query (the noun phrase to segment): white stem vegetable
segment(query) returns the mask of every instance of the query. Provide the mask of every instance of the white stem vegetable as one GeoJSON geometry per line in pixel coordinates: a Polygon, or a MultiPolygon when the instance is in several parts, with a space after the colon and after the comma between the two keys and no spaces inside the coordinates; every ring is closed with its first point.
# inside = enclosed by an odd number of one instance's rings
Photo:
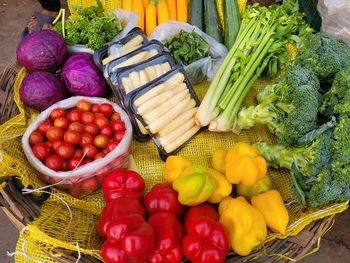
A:
{"type": "Polygon", "coordinates": [[[140,130],[142,134],[147,135],[148,133],[148,132],[141,122],[139,120],[135,118],[136,120],[137,126],[138,124],[139,130],[140,130]]]}
{"type": "Polygon", "coordinates": [[[146,70],[142,70],[139,72],[140,78],[140,86],[142,86],[151,81],[151,79],[148,79],[148,77],[145,71],[146,70]]]}
{"type": "Polygon", "coordinates": [[[174,96],[180,92],[184,90],[187,90],[187,87],[185,83],[182,83],[178,86],[172,86],[170,87],[160,94],[152,98],[141,105],[137,108],[138,113],[141,115],[158,106],[162,103],[166,102],[174,96]]]}
{"type": "Polygon", "coordinates": [[[132,88],[133,90],[138,87],[140,86],[140,77],[138,72],[136,71],[134,71],[130,73],[129,76],[132,86],[132,88]]]}
{"type": "Polygon", "coordinates": [[[123,77],[122,80],[122,87],[124,90],[126,94],[130,92],[131,90],[132,92],[132,86],[133,88],[131,81],[130,82],[130,78],[126,77],[123,77]]]}
{"type": "Polygon", "coordinates": [[[165,146],[164,145],[164,150],[168,153],[169,153],[175,150],[189,140],[192,136],[198,132],[201,127],[196,125],[189,130],[185,133],[178,137],[176,140],[169,144],[165,146]]]}
{"type": "Polygon", "coordinates": [[[181,125],[179,128],[174,130],[170,133],[164,136],[161,136],[159,139],[160,143],[164,146],[169,145],[175,140],[183,134],[185,133],[189,130],[195,125],[195,121],[194,117],[192,117],[181,125]]]}
{"type": "Polygon", "coordinates": [[[195,107],[196,103],[195,100],[191,99],[184,99],[170,111],[169,111],[155,121],[149,124],[149,128],[151,132],[155,134],[156,133],[163,128],[170,122],[174,119],[179,115],[188,110],[191,108],[195,107]]]}
{"type": "Polygon", "coordinates": [[[150,111],[142,116],[146,123],[150,123],[153,122],[169,111],[179,103],[186,98],[187,99],[191,98],[191,96],[188,90],[186,89],[173,97],[166,102],[161,104],[157,107],[153,108],[154,109],[150,111]]]}
{"type": "Polygon", "coordinates": [[[156,78],[156,72],[154,68],[152,67],[148,67],[144,69],[146,70],[145,71],[148,76],[148,78],[153,80],[154,79],[156,78]]]}
{"type": "Polygon", "coordinates": [[[197,113],[198,108],[196,107],[197,108],[193,108],[185,112],[177,117],[166,126],[157,133],[161,136],[166,136],[164,135],[168,134],[176,129],[177,129],[182,126],[185,122],[192,118],[194,118],[196,111],[197,113]]]}

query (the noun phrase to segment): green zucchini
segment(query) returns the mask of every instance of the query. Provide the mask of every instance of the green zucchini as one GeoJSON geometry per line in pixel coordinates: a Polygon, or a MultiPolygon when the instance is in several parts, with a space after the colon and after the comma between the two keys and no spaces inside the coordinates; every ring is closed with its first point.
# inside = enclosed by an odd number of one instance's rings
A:
{"type": "Polygon", "coordinates": [[[204,0],[204,13],[205,31],[206,33],[215,39],[220,43],[223,43],[222,33],[220,29],[220,24],[219,17],[217,11],[215,0],[204,0]]]}
{"type": "Polygon", "coordinates": [[[225,1],[224,2],[224,40],[225,46],[229,49],[233,46],[237,36],[240,26],[240,16],[238,8],[237,0],[227,0],[225,1]]]}
{"type": "Polygon", "coordinates": [[[201,30],[203,30],[203,0],[192,0],[190,3],[190,24],[191,24],[198,27],[201,30]]]}

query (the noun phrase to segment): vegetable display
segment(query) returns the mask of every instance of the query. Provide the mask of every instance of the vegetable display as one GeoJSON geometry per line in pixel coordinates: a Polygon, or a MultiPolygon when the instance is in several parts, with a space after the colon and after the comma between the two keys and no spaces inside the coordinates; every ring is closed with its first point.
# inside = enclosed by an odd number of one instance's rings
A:
{"type": "Polygon", "coordinates": [[[209,44],[205,40],[205,39],[198,34],[194,32],[188,32],[181,30],[178,35],[168,38],[164,44],[171,54],[177,64],[188,65],[205,57],[210,56],[210,48],[209,44]]]}
{"type": "Polygon", "coordinates": [[[42,72],[38,71],[28,75],[23,80],[21,84],[20,91],[20,96],[24,103],[30,107],[39,110],[44,110],[56,102],[60,101],[66,97],[64,86],[62,82],[54,75],[48,72],[42,72]]]}
{"type": "Polygon", "coordinates": [[[214,131],[228,131],[232,128],[235,118],[248,91],[252,85],[266,68],[269,76],[275,75],[279,67],[288,61],[288,54],[285,48],[286,43],[290,42],[293,43],[307,32],[307,25],[303,20],[303,15],[297,12],[299,6],[293,0],[290,4],[274,5],[267,7],[261,7],[258,5],[249,6],[244,14],[235,44],[232,47],[211,83],[196,115],[196,122],[198,125],[205,126],[209,125],[209,130],[214,131]]]}
{"type": "Polygon", "coordinates": [[[65,17],[54,26],[54,30],[62,35],[68,45],[74,45],[81,44],[88,48],[96,50],[103,46],[106,43],[110,42],[122,29],[122,25],[115,15],[111,14],[105,14],[101,2],[97,0],[97,5],[88,7],[74,6],[77,15],[69,17],[67,21],[64,21],[65,17]]]}

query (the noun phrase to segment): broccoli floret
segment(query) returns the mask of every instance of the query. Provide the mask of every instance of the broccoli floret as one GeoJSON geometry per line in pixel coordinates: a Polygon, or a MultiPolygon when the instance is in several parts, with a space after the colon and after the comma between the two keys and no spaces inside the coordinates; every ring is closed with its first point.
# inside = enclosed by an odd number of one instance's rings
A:
{"type": "Polygon", "coordinates": [[[327,112],[328,115],[333,113],[350,113],[350,66],[341,70],[335,75],[333,83],[330,90],[324,95],[324,99],[322,104],[320,108],[321,113],[327,112]]]}
{"type": "Polygon", "coordinates": [[[327,83],[331,83],[335,74],[340,70],[345,67],[350,66],[350,47],[342,40],[337,39],[331,36],[319,33],[314,34],[310,34],[305,38],[303,42],[304,46],[301,50],[301,55],[296,59],[295,63],[301,66],[309,68],[316,73],[322,84],[327,83]]]}
{"type": "Polygon", "coordinates": [[[315,74],[310,70],[296,66],[290,66],[276,85],[269,86],[264,90],[260,92],[258,96],[259,104],[248,108],[243,108],[238,114],[235,123],[234,133],[243,129],[247,129],[257,124],[266,124],[272,133],[276,134],[279,143],[288,146],[297,145],[300,138],[309,132],[315,129],[317,125],[317,115],[321,96],[319,92],[319,82],[315,74]]]}

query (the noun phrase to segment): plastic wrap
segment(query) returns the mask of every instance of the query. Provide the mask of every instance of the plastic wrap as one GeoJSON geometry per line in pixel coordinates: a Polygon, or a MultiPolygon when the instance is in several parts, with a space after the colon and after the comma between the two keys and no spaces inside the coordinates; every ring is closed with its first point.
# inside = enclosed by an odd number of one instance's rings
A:
{"type": "Polygon", "coordinates": [[[319,12],[322,19],[321,32],[323,32],[344,40],[350,43],[350,0],[319,0],[317,8],[319,12]]]}
{"type": "Polygon", "coordinates": [[[130,119],[133,125],[134,129],[134,135],[137,140],[142,141],[148,141],[150,138],[147,131],[139,121],[133,117],[132,113],[128,109],[126,101],[126,95],[132,91],[137,89],[141,87],[162,76],[175,67],[175,63],[169,53],[160,53],[154,57],[147,60],[135,66],[130,66],[119,70],[113,73],[110,77],[110,84],[114,93],[119,99],[125,110],[129,113],[130,119]]]}
{"type": "MultiPolygon", "coordinates": [[[[136,27],[138,20],[138,15],[134,12],[129,11],[120,9],[118,9],[112,12],[120,21],[123,27],[123,30],[116,36],[115,36],[111,42],[115,42],[119,40],[125,36],[135,27],[136,27]]],[[[84,47],[84,45],[69,45],[68,48],[69,53],[76,53],[83,52],[87,53],[94,54],[94,50],[84,47]]]]}
{"type": "Polygon", "coordinates": [[[132,126],[128,116],[119,106],[103,98],[76,96],[61,101],[51,106],[40,114],[31,124],[27,129],[22,138],[22,144],[23,150],[29,162],[39,173],[40,178],[50,184],[55,184],[60,182],[57,187],[68,192],[76,197],[80,198],[96,189],[88,189],[84,188],[84,183],[88,180],[97,180],[94,182],[97,188],[100,184],[105,174],[118,168],[126,168],[128,165],[132,135],[132,126]],[[68,109],[75,107],[79,100],[86,100],[94,104],[98,104],[107,103],[111,104],[116,112],[120,113],[121,119],[125,124],[126,129],[124,136],[116,148],[104,157],[70,171],[60,172],[55,171],[47,167],[39,160],[35,157],[29,144],[29,137],[31,133],[37,129],[40,124],[48,118],[53,109],[57,108],[68,109]]]}
{"type": "Polygon", "coordinates": [[[104,70],[104,77],[108,80],[110,75],[114,72],[121,68],[141,63],[157,55],[165,50],[163,45],[159,42],[159,41],[153,40],[151,41],[140,48],[128,54],[118,58],[105,65],[104,70]]]}
{"type": "Polygon", "coordinates": [[[213,78],[224,59],[227,54],[227,50],[225,46],[214,39],[202,31],[198,28],[187,23],[173,21],[169,21],[160,25],[155,28],[150,37],[150,39],[155,39],[164,42],[168,37],[176,35],[182,30],[189,32],[193,31],[203,37],[210,46],[210,57],[203,58],[191,64],[184,67],[191,83],[194,84],[200,83],[206,76],[210,80],[213,78]]]}
{"type": "Polygon", "coordinates": [[[182,66],[178,66],[173,70],[147,85],[128,94],[127,99],[128,105],[137,118],[144,126],[150,134],[158,149],[161,158],[165,161],[168,156],[175,154],[196,134],[202,129],[195,124],[195,114],[200,103],[182,66]]]}

